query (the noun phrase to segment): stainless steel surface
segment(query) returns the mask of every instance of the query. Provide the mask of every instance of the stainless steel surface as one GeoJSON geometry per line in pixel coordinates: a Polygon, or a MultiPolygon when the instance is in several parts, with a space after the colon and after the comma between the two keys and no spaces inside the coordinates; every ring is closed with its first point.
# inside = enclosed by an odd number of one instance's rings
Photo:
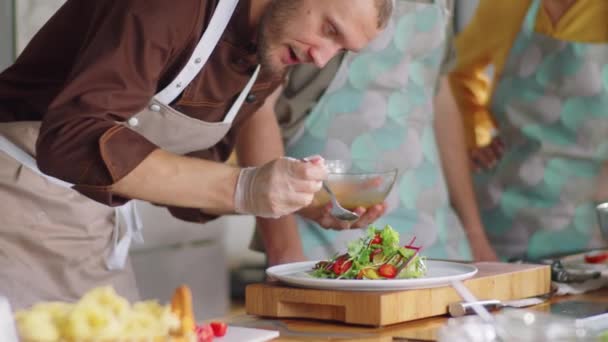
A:
{"type": "Polygon", "coordinates": [[[531,306],[541,304],[547,300],[549,296],[543,296],[539,297],[534,297],[509,301],[491,300],[486,300],[475,302],[461,302],[453,303],[448,306],[448,312],[453,318],[475,313],[473,309],[473,305],[480,305],[491,311],[508,307],[513,308],[522,308],[531,306]]]}
{"type": "Polygon", "coordinates": [[[335,195],[326,183],[322,182],[323,187],[328,194],[330,195],[330,199],[332,204],[332,208],[331,209],[330,214],[340,220],[347,221],[354,221],[359,219],[359,215],[348,210],[342,207],[337,200],[335,195]]]}
{"type": "Polygon", "coordinates": [[[470,314],[474,314],[475,312],[473,308],[474,305],[479,305],[484,307],[490,311],[497,309],[501,307],[501,302],[498,300],[482,300],[484,301],[470,302],[462,302],[452,303],[448,305],[448,311],[451,317],[459,317],[470,314]]]}
{"type": "Polygon", "coordinates": [[[485,306],[479,304],[480,301],[470,291],[461,281],[457,280],[451,284],[454,289],[466,303],[469,303],[472,310],[485,322],[493,322],[494,320],[493,316],[488,311],[485,306]]]}
{"type": "Polygon", "coordinates": [[[598,220],[599,227],[603,238],[604,240],[608,241],[608,202],[603,202],[605,203],[601,203],[596,206],[596,212],[598,220]]]}
{"type": "Polygon", "coordinates": [[[574,268],[570,267],[565,267],[560,260],[553,260],[551,264],[551,277],[552,281],[563,283],[581,283],[592,279],[596,279],[600,277],[601,273],[597,271],[591,270],[574,268]]]}

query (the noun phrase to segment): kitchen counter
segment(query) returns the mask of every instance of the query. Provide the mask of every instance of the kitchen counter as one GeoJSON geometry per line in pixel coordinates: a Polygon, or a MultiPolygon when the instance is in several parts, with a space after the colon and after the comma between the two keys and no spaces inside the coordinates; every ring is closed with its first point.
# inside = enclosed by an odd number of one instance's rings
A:
{"type": "MultiPolygon", "coordinates": [[[[438,329],[447,322],[448,316],[442,316],[378,328],[374,328],[341,324],[310,320],[288,319],[266,319],[245,314],[245,309],[241,306],[235,306],[230,315],[223,320],[233,325],[276,330],[280,331],[281,336],[273,341],[281,342],[302,341],[350,341],[355,340],[359,342],[364,341],[432,341],[436,339],[438,329]]],[[[588,293],[589,294],[555,297],[546,303],[529,308],[541,311],[549,311],[552,303],[570,300],[589,300],[608,303],[608,288],[588,293]]]]}

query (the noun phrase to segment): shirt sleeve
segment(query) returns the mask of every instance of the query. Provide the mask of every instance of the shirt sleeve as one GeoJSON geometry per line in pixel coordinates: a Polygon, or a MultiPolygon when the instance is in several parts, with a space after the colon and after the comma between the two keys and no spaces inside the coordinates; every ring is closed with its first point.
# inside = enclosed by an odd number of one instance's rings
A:
{"type": "Polygon", "coordinates": [[[477,144],[475,129],[480,125],[492,125],[492,119],[487,107],[491,85],[485,69],[492,63],[492,54],[494,38],[492,29],[497,28],[490,23],[495,15],[491,3],[496,0],[481,0],[472,20],[460,34],[454,40],[455,60],[454,66],[448,74],[451,87],[460,110],[464,121],[465,135],[468,148],[474,148],[477,144]]]}
{"type": "Polygon", "coordinates": [[[37,162],[43,172],[73,184],[74,188],[90,198],[109,205],[119,205],[128,200],[112,194],[111,186],[131,171],[158,147],[139,134],[119,124],[143,109],[155,93],[162,73],[182,54],[194,32],[199,14],[200,1],[181,1],[168,3],[163,0],[135,1],[125,1],[100,2],[100,13],[95,24],[96,29],[82,45],[81,51],[73,62],[73,68],[62,89],[52,102],[44,116],[37,145],[37,162]]]}

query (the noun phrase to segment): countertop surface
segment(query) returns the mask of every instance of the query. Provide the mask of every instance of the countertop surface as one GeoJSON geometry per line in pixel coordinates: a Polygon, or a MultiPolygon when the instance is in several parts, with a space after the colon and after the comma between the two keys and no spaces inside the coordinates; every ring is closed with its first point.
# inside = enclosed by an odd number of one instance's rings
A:
{"type": "MultiPolygon", "coordinates": [[[[436,340],[438,329],[447,322],[449,317],[445,316],[436,317],[378,328],[302,319],[271,319],[247,315],[243,305],[236,304],[232,309],[230,315],[221,319],[231,325],[280,331],[280,336],[272,341],[284,342],[289,341],[315,341],[319,340],[328,341],[431,341],[436,340]]],[[[608,289],[602,289],[585,294],[577,295],[554,297],[547,302],[528,309],[542,311],[549,311],[552,304],[563,301],[576,300],[584,300],[608,303],[608,289]]]]}

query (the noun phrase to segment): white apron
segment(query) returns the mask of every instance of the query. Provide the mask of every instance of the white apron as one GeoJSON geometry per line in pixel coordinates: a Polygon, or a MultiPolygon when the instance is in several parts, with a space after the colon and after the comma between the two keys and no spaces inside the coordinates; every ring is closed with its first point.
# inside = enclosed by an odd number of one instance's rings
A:
{"type": "MultiPolygon", "coordinates": [[[[0,194],[3,202],[0,212],[0,293],[8,297],[14,309],[22,308],[42,300],[74,300],[93,287],[105,284],[112,284],[120,294],[132,300],[139,298],[128,255],[131,240],[141,241],[141,221],[137,215],[134,202],[129,202],[121,207],[113,208],[94,201],[71,189],[71,184],[41,173],[35,163],[35,148],[40,122],[11,122],[0,124],[0,194]]],[[[261,70],[258,66],[247,84],[235,101],[222,122],[212,123],[192,118],[175,110],[169,106],[181,93],[203,68],[223,33],[239,0],[221,0],[208,26],[187,63],[174,80],[154,97],[146,108],[121,124],[137,132],[160,147],[173,153],[182,154],[208,149],[220,141],[229,131],[232,123],[261,70]]]]}

